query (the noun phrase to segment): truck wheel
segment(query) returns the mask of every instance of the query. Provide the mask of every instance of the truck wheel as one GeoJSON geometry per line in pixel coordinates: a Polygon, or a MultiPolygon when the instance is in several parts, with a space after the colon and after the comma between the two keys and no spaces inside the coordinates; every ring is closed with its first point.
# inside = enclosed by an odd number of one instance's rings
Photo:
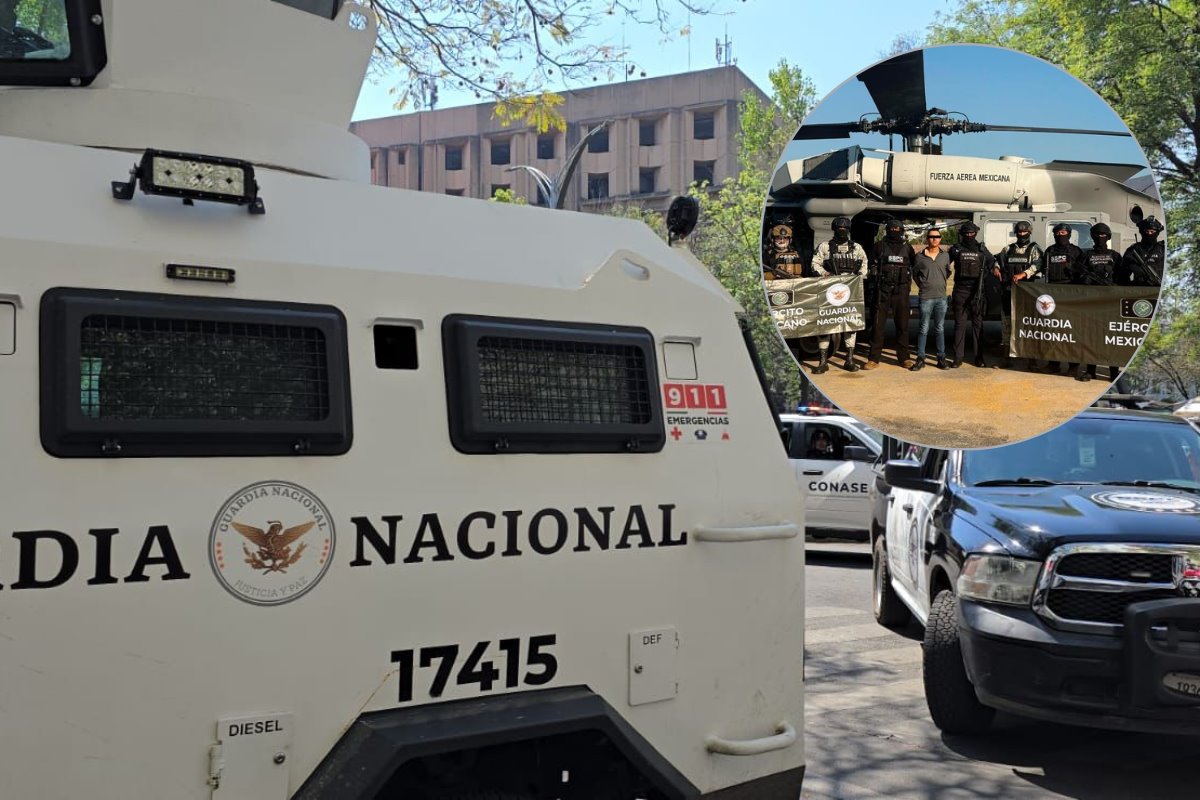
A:
{"type": "Polygon", "coordinates": [[[887,557],[886,543],[883,536],[877,536],[873,548],[873,572],[872,595],[874,615],[878,623],[887,627],[900,627],[907,624],[911,617],[910,612],[893,588],[887,557]]]}
{"type": "Polygon", "coordinates": [[[987,731],[995,714],[995,710],[980,703],[966,673],[959,640],[957,620],[958,602],[952,591],[943,589],[934,599],[926,624],[923,648],[923,678],[926,701],[933,722],[943,732],[955,734],[977,734],[987,731]]]}

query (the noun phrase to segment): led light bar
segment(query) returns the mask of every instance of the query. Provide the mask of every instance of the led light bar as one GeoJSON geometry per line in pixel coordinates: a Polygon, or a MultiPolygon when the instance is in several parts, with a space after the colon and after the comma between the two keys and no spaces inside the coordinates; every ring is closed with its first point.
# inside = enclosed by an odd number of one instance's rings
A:
{"type": "Polygon", "coordinates": [[[250,214],[265,214],[265,207],[259,195],[253,165],[246,161],[185,153],[147,149],[139,163],[131,170],[128,182],[116,181],[112,183],[113,198],[120,200],[132,200],[135,186],[140,186],[142,193],[182,198],[185,204],[191,204],[196,200],[248,206],[250,214]]]}
{"type": "Polygon", "coordinates": [[[229,284],[235,282],[235,270],[229,268],[173,264],[165,264],[166,277],[173,279],[223,283],[229,284]]]}

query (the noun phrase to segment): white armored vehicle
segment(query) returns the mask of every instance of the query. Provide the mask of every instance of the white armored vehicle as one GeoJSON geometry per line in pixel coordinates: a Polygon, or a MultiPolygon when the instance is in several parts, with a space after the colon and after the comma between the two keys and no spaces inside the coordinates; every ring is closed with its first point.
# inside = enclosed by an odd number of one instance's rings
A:
{"type": "Polygon", "coordinates": [[[375,19],[362,7],[326,0],[0,0],[0,381],[0,797],[28,800],[355,798],[796,798],[802,775],[803,507],[733,301],[691,257],[631,221],[370,187],[367,148],[346,130],[375,36],[375,19]]]}

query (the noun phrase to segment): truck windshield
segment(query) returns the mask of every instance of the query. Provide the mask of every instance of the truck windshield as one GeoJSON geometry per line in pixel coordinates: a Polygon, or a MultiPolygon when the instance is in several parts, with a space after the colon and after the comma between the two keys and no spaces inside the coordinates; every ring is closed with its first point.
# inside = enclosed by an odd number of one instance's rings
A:
{"type": "Polygon", "coordinates": [[[1200,492],[1200,434],[1190,425],[1149,419],[1085,417],[1075,419],[1045,434],[1020,443],[988,450],[966,451],[963,455],[962,479],[971,485],[1012,483],[1030,485],[1053,483],[1112,483],[1124,485],[1162,486],[1200,492]]]}
{"type": "Polygon", "coordinates": [[[67,26],[66,0],[0,0],[0,61],[64,61],[71,56],[71,44],[67,26]]]}

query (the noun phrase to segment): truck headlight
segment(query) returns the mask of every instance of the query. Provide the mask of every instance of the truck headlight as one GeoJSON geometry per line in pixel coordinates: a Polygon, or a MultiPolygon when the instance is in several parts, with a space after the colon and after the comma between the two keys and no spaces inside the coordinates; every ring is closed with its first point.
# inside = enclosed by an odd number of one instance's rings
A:
{"type": "Polygon", "coordinates": [[[968,556],[957,582],[957,592],[959,596],[979,601],[1024,606],[1030,604],[1042,562],[1016,558],[1006,555],[976,554],[968,556]]]}

